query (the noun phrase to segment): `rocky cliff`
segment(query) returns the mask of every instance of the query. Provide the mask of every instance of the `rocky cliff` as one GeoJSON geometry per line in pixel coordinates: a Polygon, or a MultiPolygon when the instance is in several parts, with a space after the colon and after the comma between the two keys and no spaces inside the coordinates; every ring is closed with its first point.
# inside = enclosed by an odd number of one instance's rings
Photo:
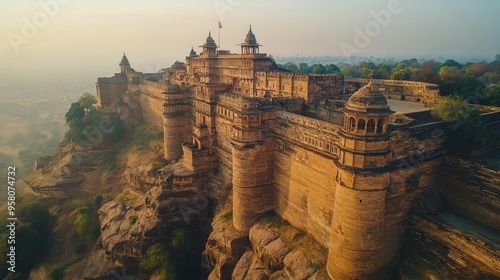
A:
{"type": "Polygon", "coordinates": [[[250,230],[248,235],[235,230],[232,224],[232,212],[228,211],[223,212],[216,216],[212,224],[213,229],[208,239],[206,247],[203,253],[203,265],[209,274],[207,278],[212,280],[219,279],[252,279],[256,280],[273,279],[329,279],[326,273],[325,266],[327,251],[312,238],[303,232],[293,227],[272,212],[254,224],[250,230]]]}

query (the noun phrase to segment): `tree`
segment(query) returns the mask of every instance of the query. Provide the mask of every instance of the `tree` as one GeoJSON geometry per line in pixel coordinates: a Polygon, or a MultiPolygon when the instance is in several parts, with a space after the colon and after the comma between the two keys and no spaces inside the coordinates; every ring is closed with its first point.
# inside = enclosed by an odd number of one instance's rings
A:
{"type": "Polygon", "coordinates": [[[495,62],[496,61],[500,62],[500,54],[496,54],[495,58],[495,62]]]}
{"type": "Polygon", "coordinates": [[[282,64],[282,68],[283,68],[289,71],[294,72],[299,72],[299,68],[298,67],[295,63],[291,62],[289,62],[287,63],[283,65],[282,64]]]}
{"type": "Polygon", "coordinates": [[[76,103],[72,103],[70,108],[66,114],[65,117],[66,123],[67,125],[76,120],[81,120],[85,115],[85,111],[84,109],[79,102],[74,102],[76,103]]]}
{"type": "Polygon", "coordinates": [[[146,271],[153,272],[157,270],[161,270],[162,278],[167,280],[171,279],[175,279],[175,266],[173,261],[167,249],[166,245],[159,243],[155,244],[148,249],[145,255],[142,259],[140,263],[140,268],[146,271]]]}
{"type": "Polygon", "coordinates": [[[487,104],[493,106],[500,106],[500,85],[496,84],[490,84],[484,89],[483,94],[487,99],[487,104]]]}
{"type": "Polygon", "coordinates": [[[376,69],[373,75],[373,78],[380,79],[387,79],[389,78],[392,71],[392,66],[388,64],[382,63],[381,63],[376,66],[376,69]]]}
{"type": "Polygon", "coordinates": [[[477,63],[473,63],[467,66],[466,71],[466,73],[469,73],[477,77],[483,75],[487,70],[487,63],[483,62],[479,62],[477,63]]]}
{"type": "Polygon", "coordinates": [[[339,68],[339,67],[334,64],[329,64],[325,66],[326,68],[326,73],[339,73],[342,71],[339,68]]]}
{"type": "Polygon", "coordinates": [[[397,67],[393,71],[391,74],[390,79],[395,80],[410,80],[411,76],[411,72],[409,68],[405,64],[401,63],[399,63],[397,67]]]}
{"type": "Polygon", "coordinates": [[[461,149],[470,150],[475,146],[485,144],[487,137],[487,128],[482,119],[479,110],[471,107],[463,97],[455,95],[451,96],[445,97],[432,109],[431,113],[433,116],[448,122],[446,127],[448,147],[452,149],[461,149]]]}
{"type": "Polygon", "coordinates": [[[48,238],[51,230],[51,222],[52,218],[46,206],[41,204],[37,201],[32,201],[23,203],[19,206],[18,211],[18,218],[23,221],[31,224],[34,229],[44,238],[48,238]]]}
{"type": "Polygon", "coordinates": [[[354,66],[347,65],[341,68],[341,73],[345,75],[347,77],[358,78],[362,76],[361,72],[354,66]]]}
{"type": "Polygon", "coordinates": [[[312,73],[311,69],[308,65],[307,63],[300,63],[298,64],[299,72],[302,73],[312,73]]]}
{"type": "Polygon", "coordinates": [[[446,60],[442,65],[443,68],[445,66],[450,67],[454,67],[458,69],[460,69],[464,66],[463,65],[454,60],[450,59],[446,60]]]}
{"type": "Polygon", "coordinates": [[[463,85],[464,75],[457,67],[444,66],[440,68],[438,73],[441,81],[440,86],[441,91],[446,95],[454,93],[460,91],[463,85]]]}
{"type": "Polygon", "coordinates": [[[437,70],[436,66],[436,62],[433,60],[428,60],[422,64],[421,68],[418,69],[415,73],[413,77],[413,80],[418,81],[432,83],[436,83],[436,84],[440,82],[439,76],[437,70]]]}
{"type": "Polygon", "coordinates": [[[312,72],[312,73],[317,74],[326,74],[326,67],[324,65],[320,64],[315,64],[310,67],[310,68],[312,72]]]}
{"type": "Polygon", "coordinates": [[[93,105],[97,103],[96,97],[93,95],[89,93],[85,93],[79,98],[78,102],[83,109],[87,112],[93,108],[93,105]]]}

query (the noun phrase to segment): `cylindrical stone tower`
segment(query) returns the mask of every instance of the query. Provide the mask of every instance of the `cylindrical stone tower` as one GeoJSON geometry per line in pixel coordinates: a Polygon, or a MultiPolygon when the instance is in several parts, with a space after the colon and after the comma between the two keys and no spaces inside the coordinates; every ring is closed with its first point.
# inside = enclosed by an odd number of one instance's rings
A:
{"type": "Polygon", "coordinates": [[[272,192],[274,155],[274,143],[272,137],[261,136],[260,113],[243,113],[232,129],[231,143],[233,147],[232,151],[233,173],[233,224],[236,229],[244,232],[248,231],[254,222],[264,213],[272,209],[272,192]]]}
{"type": "Polygon", "coordinates": [[[385,204],[389,178],[387,167],[390,149],[389,145],[388,116],[393,113],[390,109],[385,98],[371,80],[370,83],[351,96],[344,110],[344,126],[341,133],[340,158],[335,162],[338,171],[336,185],[332,231],[327,266],[328,273],[332,279],[390,279],[391,263],[393,256],[384,249],[387,241],[384,230],[385,204]]]}
{"type": "Polygon", "coordinates": [[[163,126],[164,136],[164,156],[166,160],[174,160],[182,158],[182,143],[191,137],[189,132],[191,127],[189,109],[189,96],[190,96],[189,92],[180,91],[178,87],[170,85],[165,93],[164,114],[163,126]]]}

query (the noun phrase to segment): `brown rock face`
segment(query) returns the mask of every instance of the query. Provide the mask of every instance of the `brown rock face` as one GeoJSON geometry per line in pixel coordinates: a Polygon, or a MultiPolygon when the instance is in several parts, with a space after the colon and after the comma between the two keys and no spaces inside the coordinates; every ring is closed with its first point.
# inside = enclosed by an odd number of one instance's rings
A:
{"type": "MultiPolygon", "coordinates": [[[[108,202],[99,209],[99,216],[101,227],[101,235],[102,241],[100,245],[106,253],[108,259],[121,262],[127,267],[137,267],[138,260],[150,245],[167,240],[174,229],[190,225],[201,225],[206,221],[208,201],[203,187],[207,176],[203,174],[190,172],[178,164],[159,170],[157,185],[138,198],[131,206],[119,201],[108,202]],[[205,198],[207,200],[204,204],[201,198],[205,198]]],[[[140,178],[143,183],[151,179],[140,178]]]]}
{"type": "Polygon", "coordinates": [[[220,215],[212,223],[213,230],[203,254],[205,268],[211,271],[208,279],[255,279],[259,280],[266,279],[327,279],[325,267],[326,255],[326,250],[317,243],[310,237],[275,217],[268,221],[257,222],[249,231],[249,243],[243,243],[234,246],[235,240],[247,240],[246,236],[232,227],[229,220],[223,221],[220,215]],[[243,254],[241,250],[249,247],[243,254]],[[231,249],[235,254],[230,255],[231,249]]]}

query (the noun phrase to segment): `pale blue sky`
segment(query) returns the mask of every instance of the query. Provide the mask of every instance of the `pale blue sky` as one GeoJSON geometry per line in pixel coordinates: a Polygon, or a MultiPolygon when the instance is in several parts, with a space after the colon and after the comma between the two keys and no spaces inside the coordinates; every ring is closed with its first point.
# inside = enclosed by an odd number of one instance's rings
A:
{"type": "Polygon", "coordinates": [[[41,70],[64,69],[70,71],[80,68],[99,69],[108,74],[115,71],[122,54],[126,52],[133,67],[141,71],[154,71],[171,64],[174,60],[184,60],[191,46],[202,45],[210,29],[217,42],[217,22],[220,16],[215,6],[231,8],[223,13],[222,47],[235,52],[240,51],[236,45],[242,41],[251,23],[258,40],[263,46],[262,51],[277,56],[312,55],[344,55],[340,46],[342,42],[354,46],[355,28],[364,29],[369,22],[374,20],[372,13],[387,9],[388,4],[395,1],[400,3],[400,13],[394,14],[386,27],[382,27],[366,46],[358,49],[361,56],[403,56],[441,55],[460,56],[493,55],[500,52],[500,37],[498,30],[500,23],[500,1],[490,0],[469,1],[465,0],[355,0],[215,0],[85,0],[64,0],[67,4],[58,4],[59,9],[30,39],[23,35],[24,18],[33,23],[33,16],[44,13],[40,3],[53,2],[57,0],[19,1],[0,0],[0,34],[3,38],[0,42],[0,71],[19,69],[41,70]],[[12,37],[24,38],[22,43],[18,43],[18,53],[12,45],[12,37]]]}

